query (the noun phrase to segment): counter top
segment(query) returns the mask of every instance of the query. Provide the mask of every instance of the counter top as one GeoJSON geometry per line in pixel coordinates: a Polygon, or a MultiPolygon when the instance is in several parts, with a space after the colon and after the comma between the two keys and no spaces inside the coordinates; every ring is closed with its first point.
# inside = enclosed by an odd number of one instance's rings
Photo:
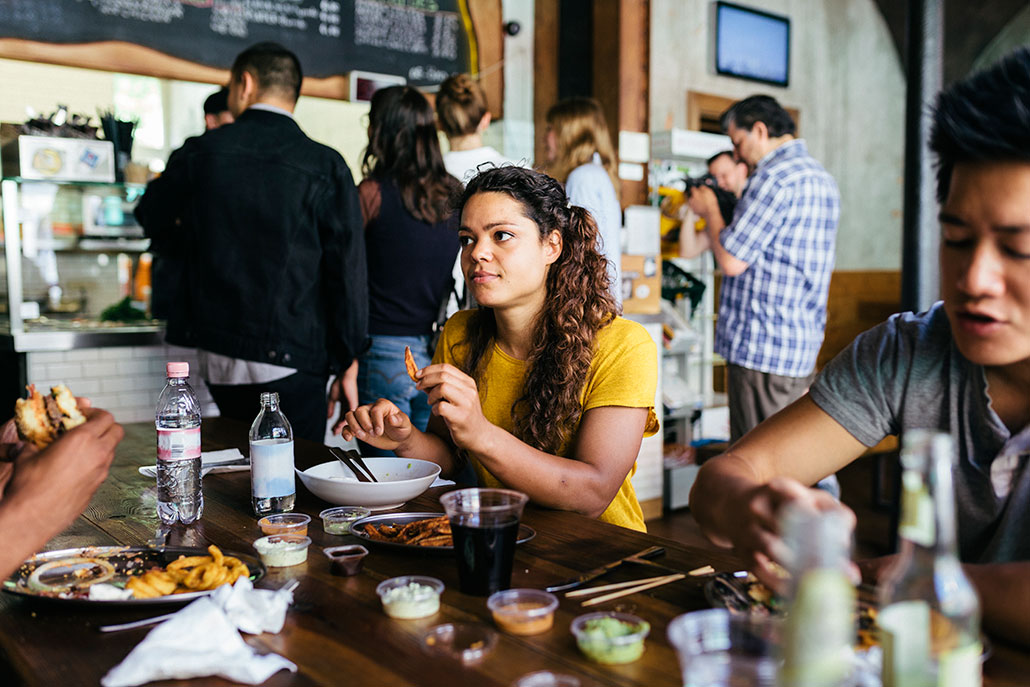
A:
{"type": "Polygon", "coordinates": [[[98,322],[74,323],[69,321],[53,320],[41,325],[33,322],[27,330],[11,333],[8,322],[0,323],[0,350],[19,352],[58,351],[103,347],[161,345],[164,339],[164,322],[156,320],[127,324],[102,324],[98,322]]]}

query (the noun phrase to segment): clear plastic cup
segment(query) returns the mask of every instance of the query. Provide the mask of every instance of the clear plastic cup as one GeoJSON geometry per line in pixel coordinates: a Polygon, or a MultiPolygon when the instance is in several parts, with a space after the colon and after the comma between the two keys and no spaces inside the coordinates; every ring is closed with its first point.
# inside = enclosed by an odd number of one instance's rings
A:
{"type": "Polygon", "coordinates": [[[371,509],[360,506],[340,506],[321,511],[319,515],[323,522],[323,529],[326,534],[337,535],[349,534],[351,525],[358,520],[367,517],[371,514],[371,509]]]}
{"type": "Polygon", "coordinates": [[[287,534],[301,536],[307,535],[311,517],[301,513],[278,513],[264,516],[258,520],[258,524],[265,535],[287,534]]]}
{"type": "Polygon", "coordinates": [[[459,586],[462,593],[484,596],[509,588],[521,513],[528,499],[526,495],[515,490],[486,488],[472,488],[447,492],[440,499],[450,522],[459,575],[459,586]]]}
{"type": "Polygon", "coordinates": [[[554,614],[559,602],[556,596],[547,592],[535,589],[509,589],[492,594],[489,598],[487,604],[496,624],[507,633],[519,635],[533,635],[549,631],[553,625],[554,614]]]}
{"type": "Polygon", "coordinates": [[[776,687],[782,620],[774,616],[761,616],[745,614],[732,614],[725,609],[710,609],[683,614],[676,617],[668,624],[667,637],[676,651],[682,672],[684,687],[733,687],[746,685],[757,687],[776,687]]]}

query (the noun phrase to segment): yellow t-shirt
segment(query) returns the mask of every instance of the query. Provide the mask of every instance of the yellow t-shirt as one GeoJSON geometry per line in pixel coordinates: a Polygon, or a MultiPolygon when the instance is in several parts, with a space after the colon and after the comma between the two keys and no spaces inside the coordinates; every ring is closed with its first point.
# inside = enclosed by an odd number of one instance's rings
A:
{"type": "MultiPolygon", "coordinates": [[[[580,399],[584,413],[592,408],[614,406],[647,408],[649,413],[644,435],[651,436],[658,431],[659,425],[654,409],[657,375],[657,347],[647,332],[640,324],[619,317],[598,332],[595,343],[595,353],[580,399]]],[[[488,356],[483,378],[478,385],[483,412],[487,421],[513,434],[512,404],[521,396],[527,364],[506,354],[495,344],[488,356]]],[[[603,521],[646,532],[641,508],[630,480],[636,468],[635,462],[613,500],[599,518],[603,521]]],[[[462,354],[464,349],[460,345],[452,353],[452,345],[465,340],[469,318],[473,311],[459,311],[447,321],[432,362],[458,365],[454,353],[462,354]]],[[[481,485],[487,487],[506,487],[473,456],[472,462],[481,485]]],[[[578,428],[577,424],[569,441],[559,449],[558,454],[566,458],[578,428]]]]}

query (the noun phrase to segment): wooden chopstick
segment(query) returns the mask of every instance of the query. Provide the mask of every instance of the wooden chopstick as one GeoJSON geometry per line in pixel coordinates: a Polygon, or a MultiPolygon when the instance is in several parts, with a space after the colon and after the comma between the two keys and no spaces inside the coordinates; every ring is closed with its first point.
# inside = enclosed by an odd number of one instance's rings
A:
{"type": "Polygon", "coordinates": [[[590,588],[570,591],[566,593],[566,597],[571,597],[588,596],[599,593],[638,585],[670,577],[670,575],[665,575],[640,579],[617,583],[608,584],[590,588]]]}
{"type": "Polygon", "coordinates": [[[682,573],[676,573],[678,574],[665,576],[661,578],[648,583],[612,592],[583,602],[581,605],[585,607],[594,605],[639,592],[682,579],[687,576],[682,573]]]}

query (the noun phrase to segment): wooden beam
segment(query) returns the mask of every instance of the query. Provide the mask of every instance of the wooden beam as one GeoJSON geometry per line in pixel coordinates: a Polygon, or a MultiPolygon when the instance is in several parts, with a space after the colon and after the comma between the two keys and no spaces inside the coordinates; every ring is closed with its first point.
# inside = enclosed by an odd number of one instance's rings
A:
{"type": "MultiPolygon", "coordinates": [[[[615,137],[618,145],[618,131],[637,132],[649,132],[649,50],[650,0],[619,0],[618,35],[619,52],[618,67],[618,116],[615,137]]],[[[631,204],[645,204],[647,200],[647,176],[641,181],[622,180],[620,198],[624,207],[631,204]]]]}
{"type": "Polygon", "coordinates": [[[535,133],[534,150],[535,164],[538,168],[546,162],[546,148],[544,142],[544,133],[546,129],[546,112],[558,99],[559,22],[559,3],[555,0],[537,0],[534,4],[534,64],[533,113],[535,133]]]}

